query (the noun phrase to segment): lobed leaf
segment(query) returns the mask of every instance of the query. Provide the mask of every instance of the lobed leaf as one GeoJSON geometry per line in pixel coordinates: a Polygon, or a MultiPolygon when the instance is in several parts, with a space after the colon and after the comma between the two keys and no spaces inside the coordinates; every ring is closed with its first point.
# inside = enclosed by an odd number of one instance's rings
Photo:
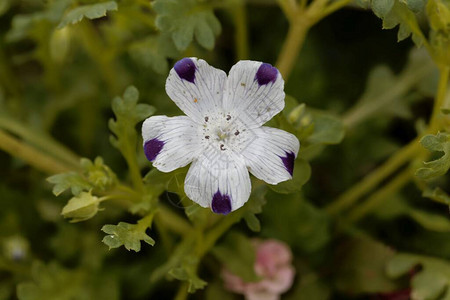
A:
{"type": "Polygon", "coordinates": [[[419,178],[426,179],[431,179],[446,174],[450,166],[450,135],[447,133],[439,133],[436,135],[427,135],[423,137],[420,141],[423,147],[432,152],[443,152],[443,155],[439,158],[428,162],[424,162],[424,167],[417,170],[416,174],[419,178]]]}
{"type": "Polygon", "coordinates": [[[84,18],[93,19],[104,17],[108,11],[115,11],[118,9],[116,1],[109,1],[107,2],[98,3],[92,4],[79,6],[68,11],[63,17],[57,28],[60,29],[70,24],[75,24],[79,22],[84,18]]]}
{"type": "Polygon", "coordinates": [[[215,42],[215,38],[221,31],[221,25],[213,13],[212,8],[201,2],[196,0],[156,0],[153,4],[153,9],[157,12],[156,25],[162,32],[170,34],[177,49],[183,51],[189,46],[195,35],[195,38],[201,46],[209,50],[213,49],[215,42]]]}
{"type": "Polygon", "coordinates": [[[66,173],[58,174],[47,178],[47,181],[54,184],[53,191],[54,196],[58,196],[70,188],[73,195],[79,195],[82,191],[86,191],[92,188],[91,183],[80,174],[76,172],[68,172],[66,173]]]}
{"type": "Polygon", "coordinates": [[[148,236],[145,232],[148,227],[146,223],[144,226],[140,220],[137,224],[130,224],[125,222],[121,222],[117,225],[104,225],[101,230],[109,235],[103,238],[102,242],[106,244],[110,249],[119,247],[123,245],[128,251],[132,250],[138,253],[141,249],[141,241],[142,241],[152,246],[156,243],[150,236],[148,236]]]}

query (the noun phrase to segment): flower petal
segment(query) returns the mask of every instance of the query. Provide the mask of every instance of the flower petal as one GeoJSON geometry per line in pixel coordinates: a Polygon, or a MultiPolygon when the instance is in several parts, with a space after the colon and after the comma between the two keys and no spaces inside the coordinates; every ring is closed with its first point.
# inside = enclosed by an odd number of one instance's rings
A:
{"type": "Polygon", "coordinates": [[[249,199],[251,188],[250,178],[244,161],[242,157],[230,151],[224,152],[209,146],[196,161],[194,161],[187,174],[185,181],[185,190],[186,194],[189,198],[203,207],[211,207],[213,212],[221,214],[226,214],[239,208],[249,199]]]}
{"type": "Polygon", "coordinates": [[[279,129],[263,126],[263,127],[252,129],[254,135],[254,139],[241,153],[245,159],[250,172],[256,177],[270,184],[276,184],[291,179],[293,174],[294,162],[299,150],[299,141],[294,135],[279,129]]]}
{"type": "Polygon", "coordinates": [[[147,158],[159,170],[163,172],[169,172],[181,167],[185,166],[191,162],[201,151],[200,144],[200,138],[198,135],[198,124],[194,123],[191,119],[185,116],[172,117],[162,116],[154,116],[145,120],[142,127],[142,132],[144,143],[144,151],[147,158]]]}
{"type": "Polygon", "coordinates": [[[193,58],[184,58],[177,62],[171,70],[166,82],[166,91],[169,96],[184,113],[198,123],[202,123],[206,115],[221,110],[224,86],[226,81],[226,73],[211,66],[204,60],[192,57],[193,58]]]}
{"type": "Polygon", "coordinates": [[[225,111],[232,113],[238,112],[241,119],[249,128],[255,128],[261,126],[282,110],[285,104],[284,81],[281,75],[277,69],[269,64],[255,61],[240,61],[231,68],[225,87],[224,98],[224,107],[225,111]]]}

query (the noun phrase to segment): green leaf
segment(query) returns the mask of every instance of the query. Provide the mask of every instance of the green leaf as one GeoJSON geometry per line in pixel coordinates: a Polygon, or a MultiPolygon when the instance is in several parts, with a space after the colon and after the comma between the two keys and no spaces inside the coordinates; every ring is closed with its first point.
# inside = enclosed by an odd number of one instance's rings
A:
{"type": "Polygon", "coordinates": [[[61,214],[66,218],[72,218],[71,222],[78,222],[86,220],[92,218],[99,211],[99,207],[100,199],[92,195],[88,192],[81,192],[80,194],[70,199],[68,203],[64,207],[61,214]]]}
{"type": "Polygon", "coordinates": [[[138,224],[130,224],[125,222],[121,222],[117,225],[104,225],[101,230],[109,235],[103,238],[102,242],[106,244],[110,249],[119,247],[123,245],[128,251],[132,250],[138,253],[141,249],[141,241],[142,241],[152,246],[156,243],[151,237],[146,234],[146,229],[150,226],[152,221],[153,215],[149,215],[151,216],[138,221],[138,224]]]}
{"type": "MultiPolygon", "coordinates": [[[[417,46],[422,46],[424,38],[419,25],[416,17],[413,11],[408,8],[408,1],[406,4],[399,0],[395,0],[394,4],[391,9],[388,13],[381,17],[383,21],[383,29],[391,29],[399,25],[398,37],[398,41],[405,39],[411,35],[412,35],[412,39],[417,46]]],[[[409,2],[409,6],[416,8],[420,7],[424,8],[425,2],[419,4],[416,2],[409,2]]]]}
{"type": "Polygon", "coordinates": [[[246,223],[250,230],[257,232],[260,232],[261,226],[259,220],[256,216],[256,214],[260,214],[262,212],[262,208],[266,202],[265,196],[266,194],[266,190],[263,185],[262,187],[253,190],[250,196],[249,201],[245,204],[244,208],[246,211],[243,216],[246,223]]]}
{"type": "Polygon", "coordinates": [[[174,278],[180,280],[189,282],[188,291],[189,293],[193,293],[199,289],[203,289],[207,284],[205,281],[198,277],[197,272],[197,267],[199,262],[198,258],[192,255],[187,255],[181,262],[180,266],[171,269],[168,274],[174,278]]]}
{"type": "Polygon", "coordinates": [[[298,192],[302,189],[303,185],[308,181],[311,175],[311,168],[308,162],[300,158],[296,158],[294,166],[293,179],[280,183],[276,185],[269,185],[271,189],[278,193],[287,194],[291,193],[298,192]]]}
{"type": "Polygon", "coordinates": [[[341,142],[344,137],[345,133],[345,129],[341,119],[329,113],[313,110],[312,112],[311,110],[312,122],[314,130],[310,136],[309,136],[307,141],[311,143],[332,144],[337,144],[341,142]]]}
{"type": "Polygon", "coordinates": [[[384,18],[391,10],[395,2],[395,0],[372,0],[372,9],[375,14],[376,15],[380,18],[384,18]]]}
{"type": "Polygon", "coordinates": [[[450,166],[450,135],[446,133],[439,133],[436,135],[427,135],[422,138],[420,142],[421,142],[422,146],[431,152],[444,152],[442,156],[439,158],[428,162],[424,162],[424,167],[417,170],[416,174],[419,178],[426,179],[431,179],[446,174],[450,166]]]}
{"type": "Polygon", "coordinates": [[[110,135],[110,141],[114,147],[120,150],[125,157],[131,157],[135,155],[137,139],[137,134],[135,128],[136,124],[153,114],[155,110],[152,106],[145,104],[137,104],[139,96],[138,90],[133,86],[129,86],[125,91],[122,98],[118,97],[114,98],[112,102],[112,109],[117,119],[109,119],[109,127],[114,135],[110,135]]]}
{"type": "Polygon", "coordinates": [[[87,179],[86,179],[80,174],[76,172],[70,172],[66,173],[58,174],[47,178],[47,181],[54,184],[53,191],[54,196],[58,196],[70,188],[73,195],[77,195],[84,191],[91,190],[92,186],[87,179]]]}
{"type": "Polygon", "coordinates": [[[114,1],[109,1],[107,2],[97,3],[95,4],[83,5],[72,9],[67,12],[63,17],[57,28],[60,29],[70,24],[75,24],[79,22],[84,18],[93,19],[104,17],[108,11],[117,11],[117,3],[114,1]]]}
{"type": "Polygon", "coordinates": [[[397,278],[403,275],[407,275],[416,266],[421,266],[421,268],[412,280],[412,291],[411,296],[413,300],[420,300],[437,299],[445,290],[449,288],[450,278],[450,264],[448,261],[432,257],[423,256],[403,253],[401,253],[394,256],[387,265],[387,274],[393,278],[397,278]]]}
{"type": "Polygon", "coordinates": [[[150,36],[144,39],[134,43],[130,45],[129,52],[131,56],[136,62],[152,69],[159,74],[167,74],[169,65],[168,66],[167,58],[171,58],[179,56],[179,54],[171,38],[166,34],[161,34],[157,36],[150,36]]]}
{"type": "Polygon", "coordinates": [[[255,248],[250,240],[242,234],[235,232],[230,232],[225,238],[223,242],[213,248],[212,253],[230,272],[241,278],[246,282],[257,281],[259,278],[255,272],[255,263],[256,257],[255,248]]]}
{"type": "Polygon", "coordinates": [[[394,257],[394,250],[376,241],[367,239],[354,239],[341,247],[338,251],[339,260],[334,263],[335,273],[335,283],[338,289],[347,293],[356,294],[389,292],[397,289],[397,284],[386,276],[385,271],[385,267],[388,261],[394,257]]]}
{"type": "Polygon", "coordinates": [[[170,34],[178,50],[182,51],[186,49],[192,41],[194,36],[200,45],[209,50],[213,49],[215,41],[215,37],[220,33],[221,29],[220,23],[215,16],[211,7],[204,3],[194,0],[156,0],[153,4],[153,8],[157,12],[156,25],[162,32],[170,34]]]}

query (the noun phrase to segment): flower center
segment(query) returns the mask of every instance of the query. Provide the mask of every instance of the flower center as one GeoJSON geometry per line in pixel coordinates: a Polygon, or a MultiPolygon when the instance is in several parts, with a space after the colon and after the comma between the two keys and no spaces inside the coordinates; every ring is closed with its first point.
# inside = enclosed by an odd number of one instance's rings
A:
{"type": "Polygon", "coordinates": [[[203,125],[202,132],[203,137],[202,141],[205,145],[214,147],[216,149],[223,151],[231,150],[240,152],[245,138],[245,126],[237,119],[230,114],[224,113],[215,113],[217,114],[205,116],[205,121],[203,125]]]}

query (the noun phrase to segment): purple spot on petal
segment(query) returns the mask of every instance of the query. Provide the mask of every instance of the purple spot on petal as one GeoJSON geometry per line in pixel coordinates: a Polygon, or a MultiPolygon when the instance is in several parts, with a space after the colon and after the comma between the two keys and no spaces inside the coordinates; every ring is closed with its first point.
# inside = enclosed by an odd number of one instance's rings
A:
{"type": "Polygon", "coordinates": [[[286,170],[288,171],[291,176],[293,176],[294,164],[295,158],[295,154],[292,152],[286,152],[286,156],[284,157],[280,157],[284,165],[286,170]]]}
{"type": "Polygon", "coordinates": [[[261,85],[265,85],[269,83],[270,82],[275,82],[277,78],[278,74],[278,72],[277,68],[276,68],[271,65],[267,63],[262,63],[257,72],[255,76],[255,80],[257,80],[258,84],[261,85]]]}
{"type": "Polygon", "coordinates": [[[195,77],[196,68],[195,64],[191,58],[184,58],[175,63],[174,68],[179,77],[192,83],[194,83],[195,77]]]}
{"type": "Polygon", "coordinates": [[[145,143],[144,148],[144,152],[146,156],[149,161],[153,162],[161,151],[165,143],[164,142],[164,141],[159,140],[156,138],[149,140],[145,143]]]}
{"type": "Polygon", "coordinates": [[[211,204],[211,208],[213,212],[219,214],[223,214],[225,215],[231,212],[231,200],[229,195],[225,194],[222,195],[219,190],[213,195],[212,203],[211,204]]]}

